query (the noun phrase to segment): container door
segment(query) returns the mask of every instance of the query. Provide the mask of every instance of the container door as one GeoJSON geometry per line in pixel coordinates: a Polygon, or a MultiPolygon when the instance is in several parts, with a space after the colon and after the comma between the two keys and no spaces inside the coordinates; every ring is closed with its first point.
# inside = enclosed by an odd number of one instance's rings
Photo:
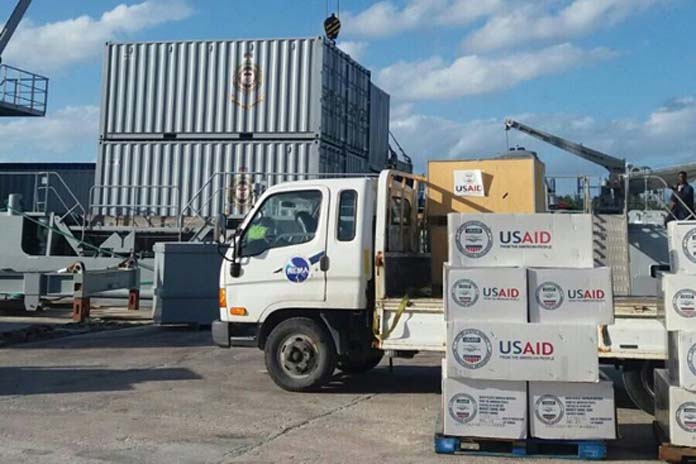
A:
{"type": "Polygon", "coordinates": [[[266,198],[245,227],[240,238],[241,276],[228,279],[227,296],[229,306],[246,308],[251,320],[260,320],[267,311],[283,308],[320,306],[326,300],[326,273],[321,268],[326,249],[329,202],[329,190],[324,187],[309,187],[305,189],[281,191],[266,198]]]}

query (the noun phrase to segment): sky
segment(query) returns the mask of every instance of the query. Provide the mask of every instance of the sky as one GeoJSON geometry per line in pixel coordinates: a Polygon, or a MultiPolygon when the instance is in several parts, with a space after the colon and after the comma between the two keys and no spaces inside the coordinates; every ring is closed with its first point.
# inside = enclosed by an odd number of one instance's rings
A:
{"type": "MultiPolygon", "coordinates": [[[[350,1],[322,0],[60,0],[35,0],[3,56],[3,62],[50,77],[48,112],[45,118],[3,118],[0,122],[0,161],[91,161],[96,160],[103,51],[105,41],[301,37],[320,35],[327,12],[337,11],[343,24],[338,45],[371,70],[373,80],[391,94],[391,129],[420,172],[424,171],[428,159],[488,158],[516,145],[535,150],[547,165],[547,173],[560,176],[604,175],[603,169],[517,132],[504,133],[504,118],[508,117],[605,152],[639,166],[668,166],[696,160],[696,42],[692,29],[696,21],[696,0],[420,0],[350,1]]],[[[0,0],[0,21],[9,15],[16,0],[0,0]]]]}

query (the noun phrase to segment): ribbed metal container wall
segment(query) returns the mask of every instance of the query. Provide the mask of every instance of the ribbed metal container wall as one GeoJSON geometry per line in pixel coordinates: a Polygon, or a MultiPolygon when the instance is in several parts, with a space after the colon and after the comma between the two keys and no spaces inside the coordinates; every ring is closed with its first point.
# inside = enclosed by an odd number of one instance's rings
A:
{"type": "Polygon", "coordinates": [[[245,214],[246,208],[230,200],[234,185],[241,176],[253,177],[253,183],[268,187],[280,182],[313,178],[325,173],[368,172],[366,159],[346,153],[330,144],[313,141],[229,142],[102,142],[93,199],[93,214],[116,216],[140,215],[177,217],[182,210],[184,216],[214,217],[220,214],[245,214]]]}
{"type": "MultiPolygon", "coordinates": [[[[95,179],[95,163],[0,163],[0,209],[4,208],[8,195],[17,193],[22,195],[22,206],[25,211],[36,209],[63,215],[77,202],[86,211],[89,204],[89,193],[95,179]],[[47,189],[49,194],[46,196],[47,189]]],[[[75,213],[80,214],[79,208],[75,208],[75,213]]]]}
{"type": "Polygon", "coordinates": [[[298,39],[199,41],[138,43],[109,43],[106,47],[102,108],[101,135],[103,140],[161,139],[166,138],[201,140],[239,138],[250,133],[256,139],[318,138],[367,156],[369,145],[369,123],[370,73],[333,45],[321,38],[298,39]]]}
{"type": "Polygon", "coordinates": [[[374,84],[370,84],[370,123],[369,146],[369,166],[372,171],[379,171],[384,169],[387,164],[389,147],[390,99],[389,95],[374,84]]]}

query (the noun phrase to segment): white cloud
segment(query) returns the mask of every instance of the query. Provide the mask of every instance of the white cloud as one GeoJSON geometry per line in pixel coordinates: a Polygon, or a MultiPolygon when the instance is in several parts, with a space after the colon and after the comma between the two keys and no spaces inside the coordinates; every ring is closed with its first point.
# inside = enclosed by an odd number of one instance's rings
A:
{"type": "Polygon", "coordinates": [[[342,50],[349,55],[356,61],[361,61],[363,58],[368,47],[368,43],[363,41],[339,41],[337,45],[342,50]]]}
{"type": "Polygon", "coordinates": [[[148,0],[141,3],[129,5],[121,4],[97,18],[85,15],[61,21],[39,25],[27,19],[23,21],[8,46],[3,56],[3,62],[38,72],[46,72],[73,65],[100,56],[105,42],[132,33],[167,22],[184,19],[192,15],[192,9],[185,0],[148,0]]]}
{"type": "Polygon", "coordinates": [[[412,100],[453,98],[484,93],[509,88],[520,82],[532,79],[544,75],[558,73],[583,64],[609,58],[614,54],[605,48],[584,50],[566,43],[530,52],[520,53],[497,57],[490,57],[475,55],[463,56],[449,63],[438,57],[412,62],[398,62],[381,70],[378,74],[378,83],[397,98],[412,100]]]}
{"type": "Polygon", "coordinates": [[[99,109],[95,106],[85,106],[73,107],[69,106],[42,118],[13,118],[6,122],[0,122],[0,160],[9,162],[54,161],[90,161],[96,159],[96,152],[98,131],[99,109]]]}
{"type": "MultiPolygon", "coordinates": [[[[600,120],[584,115],[554,114],[526,114],[510,115],[514,119],[545,131],[591,147],[639,166],[648,165],[655,167],[674,165],[693,161],[696,151],[696,140],[691,136],[692,128],[696,126],[696,98],[690,97],[676,100],[652,112],[643,118],[606,120],[600,120]]],[[[408,154],[413,157],[417,170],[424,171],[427,159],[440,159],[489,157],[507,149],[503,118],[478,119],[461,122],[401,110],[398,116],[392,116],[391,129],[408,154]]],[[[580,174],[603,176],[607,173],[604,169],[512,129],[508,134],[510,146],[518,145],[537,152],[545,163],[549,174],[574,176],[580,174]]]]}
{"type": "Polygon", "coordinates": [[[342,19],[345,25],[344,30],[347,35],[369,37],[387,37],[396,35],[406,31],[437,25],[461,25],[466,24],[491,14],[504,6],[504,0],[410,0],[401,8],[389,0],[385,0],[376,3],[361,12],[355,14],[348,12],[343,15],[342,19]]]}
{"type": "Polygon", "coordinates": [[[517,2],[517,7],[506,9],[489,18],[484,26],[470,34],[463,42],[466,49],[474,51],[484,51],[517,46],[531,41],[552,40],[563,40],[587,34],[601,27],[614,25],[619,22],[664,0],[575,0],[555,13],[549,13],[549,7],[553,3],[541,2],[531,3],[517,2]]]}

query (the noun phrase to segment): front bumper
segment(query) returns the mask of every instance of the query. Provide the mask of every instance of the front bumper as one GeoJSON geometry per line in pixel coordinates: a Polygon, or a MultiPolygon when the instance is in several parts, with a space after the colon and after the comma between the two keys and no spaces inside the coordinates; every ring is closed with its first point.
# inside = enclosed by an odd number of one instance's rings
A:
{"type": "Polygon", "coordinates": [[[213,341],[217,346],[228,348],[232,346],[239,347],[257,347],[258,324],[240,323],[232,323],[219,320],[212,321],[211,330],[213,341]]]}

